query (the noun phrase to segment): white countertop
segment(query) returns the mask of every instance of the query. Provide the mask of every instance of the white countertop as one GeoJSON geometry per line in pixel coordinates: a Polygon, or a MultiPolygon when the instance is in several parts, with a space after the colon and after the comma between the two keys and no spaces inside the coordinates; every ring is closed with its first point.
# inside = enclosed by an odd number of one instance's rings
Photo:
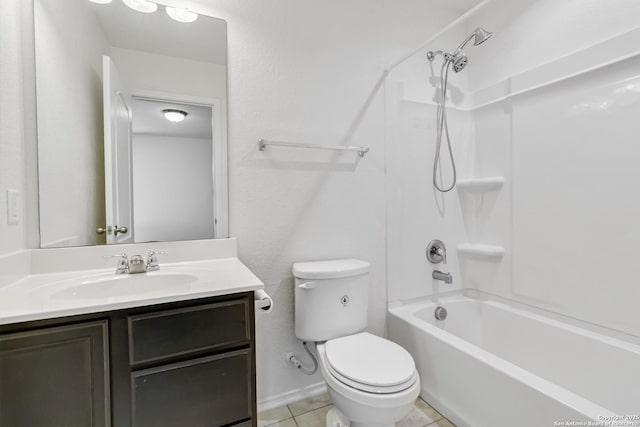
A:
{"type": "Polygon", "coordinates": [[[264,288],[263,284],[237,257],[185,262],[161,263],[160,271],[130,275],[115,275],[115,267],[74,271],[69,271],[27,275],[0,288],[0,325],[69,316],[103,312],[150,305],[253,291],[264,288]],[[176,278],[177,283],[155,287],[154,279],[162,275],[176,278]],[[115,283],[119,291],[111,296],[108,289],[115,283]],[[177,280],[185,277],[191,278],[186,282],[177,280]],[[138,283],[141,287],[133,288],[138,283]],[[124,280],[131,279],[130,283],[124,280]]]}

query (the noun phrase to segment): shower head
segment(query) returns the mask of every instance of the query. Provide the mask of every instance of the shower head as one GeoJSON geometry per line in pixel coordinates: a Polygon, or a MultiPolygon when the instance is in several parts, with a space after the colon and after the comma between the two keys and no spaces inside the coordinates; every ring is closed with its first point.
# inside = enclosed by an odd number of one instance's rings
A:
{"type": "Polygon", "coordinates": [[[461,53],[451,59],[454,72],[458,73],[463,70],[466,66],[468,62],[468,58],[463,54],[461,53]]]}
{"type": "Polygon", "coordinates": [[[486,30],[481,27],[477,27],[475,31],[467,37],[454,52],[453,55],[454,56],[461,52],[464,47],[473,39],[474,41],[473,45],[477,46],[483,43],[491,37],[493,33],[486,30]]]}
{"type": "Polygon", "coordinates": [[[480,45],[481,44],[490,38],[493,34],[493,33],[486,30],[481,27],[479,27],[474,31],[474,35],[475,39],[474,42],[474,46],[480,45]]]}
{"type": "Polygon", "coordinates": [[[450,61],[453,65],[453,69],[457,74],[464,69],[468,61],[466,56],[462,52],[462,50],[472,39],[474,47],[480,45],[488,40],[494,34],[490,31],[488,31],[481,27],[478,27],[463,41],[453,53],[448,53],[441,50],[431,51],[427,52],[427,58],[429,61],[433,61],[437,55],[442,55],[446,61],[450,61]]]}

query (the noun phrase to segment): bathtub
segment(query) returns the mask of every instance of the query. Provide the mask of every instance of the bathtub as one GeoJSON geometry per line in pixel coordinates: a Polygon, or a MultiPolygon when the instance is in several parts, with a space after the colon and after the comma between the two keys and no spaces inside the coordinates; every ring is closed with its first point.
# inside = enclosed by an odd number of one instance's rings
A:
{"type": "Polygon", "coordinates": [[[460,427],[534,427],[575,425],[640,426],[640,345],[584,327],[576,322],[563,321],[551,315],[546,315],[474,292],[444,296],[438,299],[392,304],[389,309],[388,328],[389,338],[406,348],[414,357],[421,379],[421,396],[460,427]],[[434,311],[437,306],[444,306],[449,313],[445,321],[435,320],[434,311]]]}

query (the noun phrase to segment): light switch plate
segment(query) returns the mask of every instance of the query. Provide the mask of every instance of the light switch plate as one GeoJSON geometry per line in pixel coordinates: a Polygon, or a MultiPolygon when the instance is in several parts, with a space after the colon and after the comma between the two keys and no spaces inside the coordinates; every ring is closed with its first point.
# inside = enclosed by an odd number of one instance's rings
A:
{"type": "Polygon", "coordinates": [[[20,220],[20,191],[12,189],[7,189],[7,223],[10,225],[14,225],[19,224],[20,220]]]}

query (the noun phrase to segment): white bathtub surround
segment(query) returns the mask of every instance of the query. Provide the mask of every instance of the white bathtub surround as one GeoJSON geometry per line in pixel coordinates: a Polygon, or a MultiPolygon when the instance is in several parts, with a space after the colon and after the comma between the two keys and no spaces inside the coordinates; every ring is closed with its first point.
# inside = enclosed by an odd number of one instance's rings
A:
{"type": "Polygon", "coordinates": [[[630,0],[574,2],[493,0],[465,24],[431,44],[430,49],[449,46],[461,31],[480,25],[496,32],[493,38],[469,53],[470,66],[451,80],[455,88],[450,105],[458,117],[450,116],[456,155],[462,186],[451,197],[440,200],[431,197],[429,179],[420,167],[431,162],[435,129],[433,88],[426,86],[424,75],[432,75],[421,54],[415,55],[389,76],[387,112],[388,122],[388,162],[389,300],[411,298],[445,290],[440,287],[431,289],[419,248],[435,236],[451,245],[465,244],[499,246],[505,249],[502,260],[487,258],[486,263],[463,248],[459,275],[465,288],[474,288],[556,311],[640,336],[639,323],[632,318],[638,289],[627,277],[636,277],[633,218],[638,206],[628,198],[636,167],[624,163],[636,157],[636,145],[629,144],[630,136],[637,134],[633,99],[638,69],[637,48],[640,38],[637,22],[639,3],[630,0]],[[609,268],[589,269],[598,263],[596,252],[584,250],[605,239],[622,255],[613,259],[609,268]],[[466,177],[504,177],[502,188],[478,192],[466,177]],[[563,17],[549,22],[548,16],[563,17]],[[620,183],[610,192],[612,182],[620,183]],[[539,268],[548,264],[552,270],[539,268]]]}
{"type": "Polygon", "coordinates": [[[388,335],[411,350],[423,379],[423,394],[433,396],[436,408],[456,412],[460,425],[483,426],[542,425],[557,421],[596,419],[600,415],[639,413],[639,388],[626,377],[638,377],[640,328],[636,312],[640,289],[633,278],[639,276],[637,242],[640,237],[635,223],[640,215],[636,185],[640,178],[635,162],[640,154],[635,138],[638,133],[638,92],[640,69],[640,31],[637,20],[640,4],[634,1],[493,1],[465,24],[427,49],[446,48],[459,32],[482,26],[496,34],[480,47],[469,52],[469,66],[449,81],[454,84],[449,119],[462,185],[452,195],[434,197],[427,171],[433,159],[435,111],[431,73],[422,54],[414,56],[390,75],[387,86],[388,255],[389,299],[392,304],[388,335]],[[450,255],[455,265],[453,287],[432,284],[423,246],[436,236],[457,250],[450,255]],[[450,311],[444,330],[433,324],[435,305],[428,304],[425,320],[410,308],[396,306],[433,296],[450,311]],[[494,300],[505,299],[509,304],[478,301],[462,304],[446,298],[448,290],[480,290],[494,300]],[[594,248],[604,241],[613,249],[605,261],[594,248]],[[456,321],[464,322],[464,329],[451,331],[456,321]],[[532,309],[511,309],[519,302],[532,309]],[[503,176],[502,184],[487,179],[503,176]]]}
{"type": "Polygon", "coordinates": [[[577,325],[575,321],[561,322],[557,315],[546,316],[477,294],[451,295],[406,304],[396,303],[390,308],[389,331],[394,340],[409,349],[415,359],[422,376],[422,395],[459,426],[480,427],[510,426],[535,427],[550,425],[555,421],[599,421],[599,417],[626,414],[637,414],[640,390],[637,380],[640,376],[640,345],[605,335],[577,325]],[[449,316],[443,321],[435,320],[434,311],[439,305],[446,308],[449,316]]]}
{"type": "Polygon", "coordinates": [[[160,248],[157,243],[143,244],[26,251],[0,258],[0,267],[13,262],[13,281],[4,283],[0,288],[0,323],[5,324],[107,311],[140,306],[187,300],[262,289],[264,285],[237,257],[237,245],[235,239],[225,239],[194,242],[163,242],[160,248]],[[102,259],[116,253],[138,254],[146,256],[149,251],[164,249],[168,255],[160,257],[160,270],[139,274],[115,275],[116,259],[102,259]]]}

